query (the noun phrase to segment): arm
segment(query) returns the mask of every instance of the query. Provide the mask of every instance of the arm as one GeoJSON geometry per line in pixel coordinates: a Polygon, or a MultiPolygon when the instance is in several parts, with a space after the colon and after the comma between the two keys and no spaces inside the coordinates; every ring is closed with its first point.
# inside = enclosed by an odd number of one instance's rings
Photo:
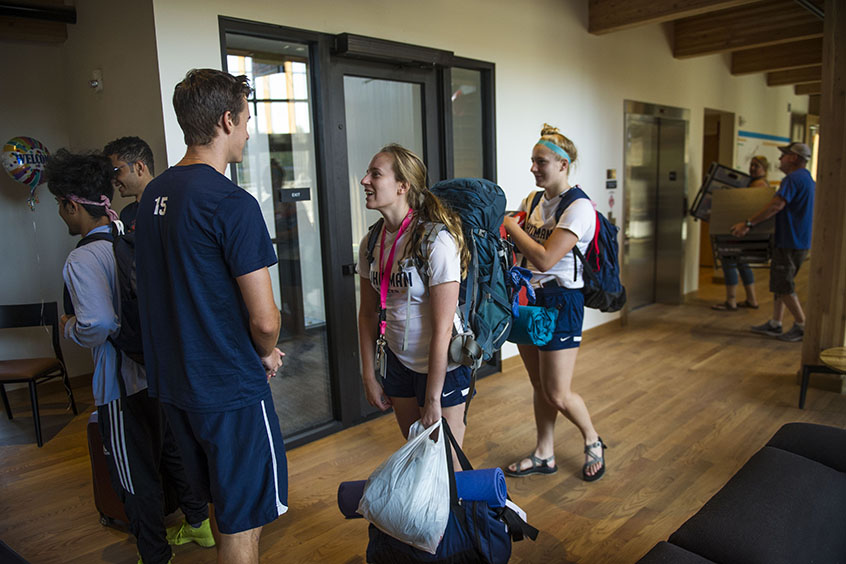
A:
{"type": "Polygon", "coordinates": [[[389,399],[385,396],[380,382],[378,382],[375,373],[375,347],[378,331],[378,323],[379,295],[372,287],[369,280],[366,276],[360,276],[360,307],[358,317],[358,325],[362,372],[362,380],[367,400],[373,406],[383,411],[387,410],[391,404],[389,399]]]}
{"type": "Polygon", "coordinates": [[[63,275],[74,306],[75,316],[62,316],[64,321],[62,331],[65,337],[86,348],[93,348],[104,344],[111,335],[117,332],[120,326],[118,316],[114,309],[113,290],[102,264],[97,261],[94,254],[86,250],[74,254],[65,265],[63,275]]]}
{"type": "Polygon", "coordinates": [[[555,266],[578,242],[578,237],[571,231],[557,227],[543,245],[537,242],[522,229],[514,218],[505,216],[503,223],[506,230],[522,254],[536,267],[543,273],[555,266]]]}
{"type": "MultiPolygon", "coordinates": [[[[769,203],[762,209],[748,220],[753,226],[766,220],[774,216],[786,206],[786,202],[780,195],[775,195],[769,203]]],[[[750,228],[745,222],[740,222],[731,227],[731,234],[738,237],[743,237],[749,232],[750,228]]]]}
{"type": "Polygon", "coordinates": [[[249,318],[250,336],[255,347],[269,376],[273,376],[282,364],[282,353],[276,348],[281,324],[281,317],[273,298],[271,282],[268,269],[265,267],[238,277],[236,279],[247,309],[249,318]]]}
{"type": "Polygon", "coordinates": [[[432,332],[429,353],[429,366],[427,378],[426,395],[420,422],[426,427],[430,426],[441,418],[441,395],[448,365],[448,350],[452,335],[453,321],[458,301],[460,287],[458,282],[448,282],[429,287],[431,324],[432,332]]]}

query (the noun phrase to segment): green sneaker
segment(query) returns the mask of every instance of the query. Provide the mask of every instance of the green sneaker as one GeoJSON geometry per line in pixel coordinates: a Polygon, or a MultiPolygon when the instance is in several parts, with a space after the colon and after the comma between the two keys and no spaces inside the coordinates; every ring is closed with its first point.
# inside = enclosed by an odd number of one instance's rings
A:
{"type": "Polygon", "coordinates": [[[208,518],[202,522],[200,527],[196,528],[192,527],[187,521],[183,520],[181,524],[167,528],[166,533],[166,537],[169,544],[174,545],[180,545],[192,542],[206,548],[215,546],[215,541],[211,531],[210,522],[208,518]]]}

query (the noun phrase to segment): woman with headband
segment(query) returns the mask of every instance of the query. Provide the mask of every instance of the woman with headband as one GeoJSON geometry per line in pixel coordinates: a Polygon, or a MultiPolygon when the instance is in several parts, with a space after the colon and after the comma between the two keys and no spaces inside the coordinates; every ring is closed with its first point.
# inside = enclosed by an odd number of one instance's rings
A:
{"type": "Polygon", "coordinates": [[[381,149],[372,159],[361,183],[364,188],[367,209],[378,210],[384,219],[378,229],[374,229],[361,241],[358,268],[361,278],[361,301],[359,315],[359,339],[362,362],[362,378],[368,403],[384,411],[392,406],[397,422],[404,437],[408,436],[410,426],[419,419],[425,428],[445,417],[459,444],[463,441],[464,430],[463,413],[470,382],[470,368],[448,362],[448,353],[458,301],[460,281],[469,261],[469,254],[465,247],[459,218],[444,207],[426,186],[426,166],[418,156],[400,145],[392,144],[381,149]],[[429,244],[427,257],[420,256],[422,239],[433,224],[443,224],[443,228],[429,244]],[[425,264],[425,282],[414,264],[425,264]],[[370,237],[377,237],[375,244],[368,245],[370,237]]]}
{"type": "Polygon", "coordinates": [[[554,449],[554,426],[559,412],[576,425],[583,436],[585,460],[581,475],[585,481],[596,481],[605,473],[604,444],[594,428],[589,412],[581,396],[570,389],[581,338],[584,309],[582,266],[572,251],[575,246],[584,254],[595,235],[596,217],[592,202],[584,197],[576,198],[556,220],[557,205],[569,190],[579,188],[570,184],[569,173],[577,157],[576,145],[555,128],[545,124],[533,149],[531,170],[537,186],[543,190],[542,196],[534,206],[536,192],[532,192],[522,202],[518,211],[528,212],[522,228],[514,218],[505,217],[504,226],[519,251],[518,257],[533,273],[532,281],[537,298],[536,305],[559,309],[557,323],[551,342],[543,346],[517,345],[533,387],[537,442],[533,452],[505,468],[506,475],[517,477],[540,473],[551,474],[557,471],[554,449]]]}
{"type": "MultiPolygon", "coordinates": [[[[732,258],[722,260],[726,290],[726,300],[721,303],[712,305],[712,309],[720,311],[737,311],[739,307],[758,309],[759,305],[756,296],[754,275],[749,265],[732,258]],[[736,298],[739,279],[743,281],[746,297],[744,302],[738,303],[736,298]]],[[[769,166],[768,161],[765,156],[759,155],[753,157],[750,162],[749,173],[753,180],[748,187],[752,188],[769,187],[767,179],[767,173],[769,166]]]]}

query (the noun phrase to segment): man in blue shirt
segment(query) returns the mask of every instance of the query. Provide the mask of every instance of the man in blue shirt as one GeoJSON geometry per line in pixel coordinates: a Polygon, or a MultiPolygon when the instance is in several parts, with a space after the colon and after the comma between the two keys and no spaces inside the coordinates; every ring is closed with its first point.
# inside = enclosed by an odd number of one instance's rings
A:
{"type": "Polygon", "coordinates": [[[801,341],[804,335],[805,315],[795,291],[794,279],[811,246],[813,211],[815,183],[806,166],[811,157],[811,150],[806,144],[795,142],[780,148],[779,168],[785,175],[776,194],[768,205],[752,217],[732,227],[732,233],[739,238],[745,236],[754,225],[775,216],[775,243],[771,264],[770,289],[775,295],[772,319],[763,324],[750,328],[753,332],[776,337],[782,340],[792,342],[801,341]],[[794,317],[794,326],[788,331],[783,333],[782,322],[785,306],[794,317]]]}
{"type": "Polygon", "coordinates": [[[179,537],[186,542],[194,541],[204,546],[214,546],[209,522],[207,501],[195,495],[186,478],[172,439],[166,432],[158,401],[148,395],[146,374],[143,366],[115,347],[111,339],[119,335],[122,319],[111,224],[118,216],[111,208],[113,167],[107,157],[99,155],[75,155],[60,149],[48,162],[45,172],[50,192],[56,197],[60,216],[67,225],[70,234],[83,236],[76,248],[69,254],[63,269],[67,300],[61,326],[64,336],[80,345],[91,349],[94,362],[92,388],[98,412],[98,423],[112,483],[124,506],[143,564],[162,564],[170,561],[172,552],[166,537],[162,485],[159,474],[161,468],[178,492],[180,505],[188,522],[194,524],[189,533],[179,537]]]}
{"type": "Polygon", "coordinates": [[[154,178],[154,162],[152,150],[144,140],[138,137],[131,136],[119,138],[107,144],[103,150],[103,154],[110,158],[113,166],[114,175],[113,184],[123,198],[131,197],[135,200],[124,207],[120,214],[120,219],[123,223],[126,232],[131,232],[135,230],[138,204],[148,183],[154,178]]]}
{"type": "Polygon", "coordinates": [[[151,393],[159,398],[177,437],[188,474],[211,496],[219,531],[218,563],[257,563],[260,529],[287,511],[287,470],[285,449],[268,382],[282,364],[282,354],[276,346],[280,327],[280,313],[274,301],[268,268],[278,262],[256,199],[224,176],[229,164],[241,161],[248,136],[249,107],[245,98],[251,90],[246,78],[210,69],[191,70],[174,90],[173,105],[188,148],[183,158],[148,184],[138,210],[136,250],[138,289],[145,358],[151,393]]]}

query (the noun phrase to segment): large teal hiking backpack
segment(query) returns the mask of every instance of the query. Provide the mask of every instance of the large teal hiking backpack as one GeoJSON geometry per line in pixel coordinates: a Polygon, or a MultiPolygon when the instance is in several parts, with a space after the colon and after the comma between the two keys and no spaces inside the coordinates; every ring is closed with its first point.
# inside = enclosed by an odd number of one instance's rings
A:
{"type": "MultiPolygon", "coordinates": [[[[449,351],[451,361],[471,367],[473,375],[467,406],[472,397],[476,370],[499,350],[509,334],[513,317],[511,306],[513,290],[507,280],[512,255],[507,242],[499,236],[506,205],[506,198],[501,188],[490,180],[474,178],[458,178],[438,182],[429,189],[448,208],[455,212],[461,219],[463,235],[471,257],[466,278],[461,282],[458,311],[461,326],[455,328],[449,351]]],[[[422,256],[427,258],[429,246],[445,226],[441,224],[432,224],[421,239],[422,256]]],[[[366,259],[371,263],[374,259],[373,251],[383,223],[382,218],[371,226],[366,259]]],[[[426,264],[414,264],[424,283],[428,283],[426,264]]]]}

